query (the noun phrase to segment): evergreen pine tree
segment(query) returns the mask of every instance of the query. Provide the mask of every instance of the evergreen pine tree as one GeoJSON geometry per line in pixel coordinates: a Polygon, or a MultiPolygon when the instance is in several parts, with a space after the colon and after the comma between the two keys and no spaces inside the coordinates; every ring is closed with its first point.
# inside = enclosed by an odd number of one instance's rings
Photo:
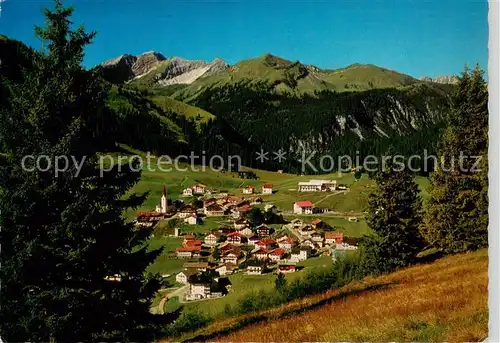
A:
{"type": "Polygon", "coordinates": [[[287,281],[284,274],[283,273],[279,273],[275,281],[275,286],[278,291],[278,292],[283,293],[286,289],[287,281]]]}
{"type": "Polygon", "coordinates": [[[363,266],[366,273],[378,273],[389,272],[397,268],[404,267],[415,263],[417,254],[423,249],[424,243],[419,231],[419,227],[421,220],[421,202],[418,185],[414,181],[411,172],[405,167],[403,171],[389,160],[385,169],[380,170],[373,175],[377,185],[377,189],[369,198],[369,207],[367,222],[375,234],[363,237],[363,266]]]}
{"type": "Polygon", "coordinates": [[[445,252],[450,253],[476,249],[488,246],[488,162],[487,157],[488,135],[488,94],[487,85],[483,77],[483,73],[477,65],[473,71],[465,70],[459,80],[458,87],[453,99],[453,110],[449,119],[449,124],[443,137],[440,149],[440,159],[438,168],[431,176],[431,198],[426,209],[422,231],[426,239],[435,247],[445,252]],[[477,159],[469,156],[479,156],[478,166],[474,166],[477,159]],[[469,158],[464,159],[460,162],[460,154],[469,158]]]}
{"type": "Polygon", "coordinates": [[[1,287],[0,336],[9,341],[144,341],[153,339],[154,328],[169,320],[170,316],[153,316],[149,312],[152,297],[159,287],[158,277],[145,273],[146,267],[154,261],[160,251],[148,251],[143,244],[150,232],[134,230],[133,226],[123,220],[124,209],[141,205],[145,195],[123,196],[139,179],[141,173],[133,171],[137,164],[117,166],[101,175],[98,160],[98,151],[104,151],[115,142],[101,135],[99,126],[105,117],[105,100],[109,90],[93,72],[85,70],[81,65],[84,54],[84,47],[92,41],[94,34],[86,34],[82,27],[72,32],[70,18],[73,9],[64,8],[58,0],[54,11],[46,10],[47,28],[37,28],[37,34],[45,43],[46,51],[34,53],[33,67],[26,71],[20,83],[7,85],[8,105],[0,109],[0,138],[6,158],[0,167],[0,221],[2,246],[0,275],[1,287]],[[58,173],[46,161],[54,162],[57,155],[84,162],[79,170],[71,163],[69,168],[58,173]],[[23,158],[30,155],[35,157],[46,156],[36,169],[32,158],[23,158]],[[120,281],[110,281],[109,276],[118,276],[120,281]]]}

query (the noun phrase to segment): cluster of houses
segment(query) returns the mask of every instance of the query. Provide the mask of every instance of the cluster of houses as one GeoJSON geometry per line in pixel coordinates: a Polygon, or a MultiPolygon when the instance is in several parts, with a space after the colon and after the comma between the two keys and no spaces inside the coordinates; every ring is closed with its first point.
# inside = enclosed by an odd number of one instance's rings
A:
{"type": "MultiPolygon", "coordinates": [[[[204,185],[198,184],[184,190],[182,194],[203,195],[202,203],[202,207],[198,208],[189,203],[177,207],[172,205],[168,206],[166,187],[164,187],[160,202],[156,207],[155,211],[145,212],[139,212],[136,214],[137,220],[137,224],[143,227],[153,227],[158,221],[173,218],[181,218],[187,225],[197,225],[202,224],[203,217],[208,216],[219,216],[230,215],[234,218],[241,218],[246,216],[246,214],[252,210],[252,205],[260,204],[264,201],[262,197],[258,196],[252,196],[244,198],[230,195],[226,193],[218,193],[208,190],[204,185]],[[211,197],[207,196],[214,195],[211,197]]],[[[269,185],[272,194],[272,185],[269,185]]]]}
{"type": "Polygon", "coordinates": [[[243,272],[249,275],[260,275],[273,270],[279,273],[289,273],[297,271],[301,268],[297,263],[321,254],[330,255],[333,250],[346,250],[357,249],[356,240],[344,236],[341,232],[322,231],[329,226],[318,219],[309,224],[305,224],[299,219],[295,219],[289,224],[292,234],[288,234],[277,236],[272,228],[265,224],[252,228],[248,220],[244,218],[234,219],[232,226],[228,227],[221,227],[216,231],[210,232],[199,238],[192,235],[184,235],[183,246],[175,250],[177,258],[205,259],[211,262],[205,262],[191,263],[191,268],[185,263],[185,269],[176,276],[177,282],[189,284],[190,288],[186,296],[186,300],[190,300],[217,297],[225,295],[226,291],[217,284],[217,280],[237,272],[243,272]],[[208,280],[192,276],[207,271],[211,271],[212,279],[208,280]]]}
{"type": "Polygon", "coordinates": [[[215,264],[207,262],[185,262],[183,268],[183,270],[176,275],[176,282],[189,285],[189,289],[185,295],[185,300],[189,301],[196,300],[219,298],[227,294],[231,287],[231,283],[227,277],[221,277],[221,275],[218,271],[215,264]]]}

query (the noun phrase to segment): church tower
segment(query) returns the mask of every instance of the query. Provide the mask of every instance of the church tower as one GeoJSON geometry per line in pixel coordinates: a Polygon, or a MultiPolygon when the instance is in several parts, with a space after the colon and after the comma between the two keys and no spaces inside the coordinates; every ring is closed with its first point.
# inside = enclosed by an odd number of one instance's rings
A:
{"type": "Polygon", "coordinates": [[[162,213],[166,213],[167,211],[167,197],[166,188],[164,185],[163,190],[163,191],[161,199],[161,211],[162,213]]]}

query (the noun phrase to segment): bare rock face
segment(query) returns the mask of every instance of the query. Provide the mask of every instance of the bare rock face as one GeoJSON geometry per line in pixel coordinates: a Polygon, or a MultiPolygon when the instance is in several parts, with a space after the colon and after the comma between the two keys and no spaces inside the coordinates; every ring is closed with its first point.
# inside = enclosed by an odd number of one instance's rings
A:
{"type": "Polygon", "coordinates": [[[147,52],[138,56],[136,61],[132,66],[132,71],[135,76],[137,76],[145,74],[156,68],[161,62],[167,60],[162,54],[155,52],[147,52]]]}
{"type": "Polygon", "coordinates": [[[455,84],[459,81],[458,80],[456,76],[440,76],[435,78],[431,78],[426,76],[419,79],[423,81],[438,83],[443,84],[455,84]]]}
{"type": "Polygon", "coordinates": [[[148,81],[158,85],[189,84],[201,77],[209,76],[229,69],[230,67],[226,62],[219,58],[214,59],[211,63],[199,60],[187,60],[177,57],[167,59],[162,54],[155,52],[147,52],[138,56],[126,55],[104,62],[100,66],[104,71],[106,75],[111,75],[110,79],[122,82],[141,78],[148,74],[148,81]]]}

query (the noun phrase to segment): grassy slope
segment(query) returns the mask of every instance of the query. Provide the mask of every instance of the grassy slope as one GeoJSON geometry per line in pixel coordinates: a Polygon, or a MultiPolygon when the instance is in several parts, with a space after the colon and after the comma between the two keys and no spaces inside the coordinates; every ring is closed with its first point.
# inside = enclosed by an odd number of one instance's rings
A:
{"type": "Polygon", "coordinates": [[[181,339],[193,339],[199,341],[239,342],[248,341],[477,341],[484,340],[488,334],[488,260],[487,249],[476,252],[445,257],[431,264],[415,266],[387,275],[375,278],[371,277],[349,285],[340,290],[333,290],[317,295],[294,301],[281,307],[246,315],[223,319],[193,334],[186,335],[181,339]]]}
{"type": "Polygon", "coordinates": [[[265,81],[272,83],[285,80],[287,73],[297,80],[297,85],[293,89],[284,83],[279,84],[275,89],[280,92],[287,92],[300,94],[323,90],[347,91],[358,90],[366,90],[376,88],[398,87],[421,82],[407,75],[373,65],[366,65],[356,64],[336,70],[310,70],[307,76],[300,78],[301,71],[298,67],[299,63],[285,60],[279,57],[268,54],[257,58],[240,61],[230,70],[196,80],[194,83],[174,93],[173,97],[189,99],[202,90],[210,87],[245,82],[253,83],[259,81],[265,81]]]}
{"type": "Polygon", "coordinates": [[[156,95],[152,97],[152,101],[157,105],[163,108],[163,109],[172,111],[178,114],[183,115],[188,118],[200,118],[198,122],[205,122],[211,119],[215,119],[214,115],[204,110],[199,108],[171,98],[167,96],[160,95],[156,95]]]}

